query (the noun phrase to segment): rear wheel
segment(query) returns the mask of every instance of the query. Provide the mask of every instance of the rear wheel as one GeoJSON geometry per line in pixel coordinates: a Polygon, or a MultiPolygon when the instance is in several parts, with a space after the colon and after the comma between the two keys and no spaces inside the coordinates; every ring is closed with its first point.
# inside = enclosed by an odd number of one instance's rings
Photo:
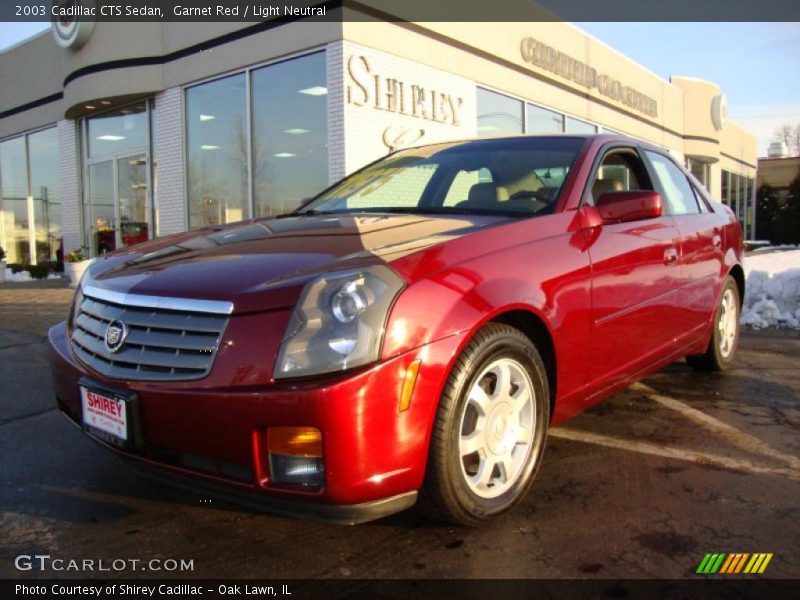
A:
{"type": "Polygon", "coordinates": [[[549,419],[549,394],[544,365],[536,348],[522,332],[504,324],[488,324],[477,333],[457,360],[442,394],[432,435],[425,483],[421,491],[420,508],[429,515],[460,524],[473,525],[509,510],[521,500],[530,487],[542,459],[549,419]]]}
{"type": "Polygon", "coordinates": [[[740,300],[738,287],[735,280],[729,276],[724,284],[719,304],[715,312],[712,328],[712,334],[705,354],[686,357],[687,363],[696,370],[706,372],[721,371],[727,368],[733,360],[738,343],[739,334],[740,300]]]}

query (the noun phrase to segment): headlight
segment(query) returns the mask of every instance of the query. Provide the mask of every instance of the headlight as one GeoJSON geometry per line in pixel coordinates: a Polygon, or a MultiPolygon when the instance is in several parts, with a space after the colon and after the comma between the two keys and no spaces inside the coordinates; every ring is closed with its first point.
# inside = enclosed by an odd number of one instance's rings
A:
{"type": "Polygon", "coordinates": [[[340,371],[369,363],[378,359],[387,316],[394,299],[404,286],[403,280],[388,267],[376,266],[362,269],[324,275],[307,284],[292,314],[280,347],[274,378],[296,377],[340,371]]]}

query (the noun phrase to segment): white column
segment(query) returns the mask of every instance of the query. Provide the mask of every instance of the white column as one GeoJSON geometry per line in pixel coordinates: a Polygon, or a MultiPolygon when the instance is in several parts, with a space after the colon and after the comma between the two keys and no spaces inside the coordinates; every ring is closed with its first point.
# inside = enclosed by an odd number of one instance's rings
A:
{"type": "Polygon", "coordinates": [[[345,69],[343,59],[343,45],[341,41],[329,43],[326,48],[327,66],[327,81],[328,93],[327,97],[328,123],[328,141],[329,185],[346,176],[345,145],[345,69]]]}
{"type": "Polygon", "coordinates": [[[84,244],[82,220],[81,170],[77,136],[77,123],[72,120],[62,120],[57,123],[59,180],[61,203],[61,220],[64,254],[84,244]]]}
{"type": "Polygon", "coordinates": [[[162,236],[185,231],[188,226],[187,199],[185,187],[185,176],[182,87],[172,87],[155,96],[155,121],[153,147],[155,164],[154,168],[156,183],[154,190],[155,211],[158,219],[157,235],[162,236]]]}

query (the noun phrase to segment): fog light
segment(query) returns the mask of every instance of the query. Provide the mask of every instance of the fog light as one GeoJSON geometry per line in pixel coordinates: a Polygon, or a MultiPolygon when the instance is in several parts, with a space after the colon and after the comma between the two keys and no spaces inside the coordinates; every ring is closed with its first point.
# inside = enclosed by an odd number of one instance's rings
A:
{"type": "Polygon", "coordinates": [[[296,485],[306,487],[321,488],[324,483],[324,467],[321,432],[317,428],[307,427],[270,427],[267,431],[267,450],[269,458],[270,479],[273,484],[281,484],[296,485]]]}
{"type": "Polygon", "coordinates": [[[324,467],[322,458],[310,457],[300,457],[275,454],[270,454],[270,471],[272,483],[294,485],[313,488],[321,488],[324,483],[324,467]]]}

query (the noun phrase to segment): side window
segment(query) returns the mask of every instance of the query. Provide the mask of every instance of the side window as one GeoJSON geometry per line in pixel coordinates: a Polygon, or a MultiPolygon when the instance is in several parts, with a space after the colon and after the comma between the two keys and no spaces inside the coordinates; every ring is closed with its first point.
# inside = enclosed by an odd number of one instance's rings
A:
{"type": "Polygon", "coordinates": [[[640,158],[633,150],[621,150],[615,149],[608,153],[603,159],[592,184],[591,191],[592,200],[596,203],[600,196],[604,193],[612,191],[622,191],[646,189],[652,189],[649,179],[640,158]]]}
{"type": "Polygon", "coordinates": [[[653,166],[657,178],[663,191],[664,196],[665,211],[669,214],[677,215],[688,214],[695,214],[700,212],[695,194],[691,187],[687,178],[681,170],[668,157],[655,152],[645,151],[653,166]]]}
{"type": "Polygon", "coordinates": [[[470,191],[474,185],[481,183],[491,183],[493,179],[490,171],[485,168],[473,171],[459,170],[452,182],[449,188],[443,204],[446,207],[453,207],[468,199],[470,191]]]}
{"type": "Polygon", "coordinates": [[[711,196],[707,189],[694,175],[690,173],[689,176],[690,183],[695,194],[701,213],[710,213],[714,212],[711,206],[711,196]]]}

